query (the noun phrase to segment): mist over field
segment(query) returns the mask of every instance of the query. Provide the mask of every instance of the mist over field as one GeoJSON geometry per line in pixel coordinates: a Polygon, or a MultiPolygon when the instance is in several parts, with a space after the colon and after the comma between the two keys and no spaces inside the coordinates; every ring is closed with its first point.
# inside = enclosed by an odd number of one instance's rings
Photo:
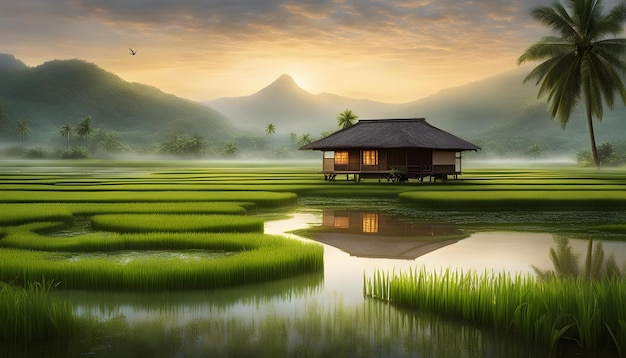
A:
{"type": "MultiPolygon", "coordinates": [[[[32,157],[60,157],[66,148],[85,147],[84,139],[73,133],[68,139],[59,133],[64,125],[74,126],[87,116],[91,116],[94,132],[90,137],[90,151],[98,157],[109,158],[127,157],[132,154],[141,157],[176,158],[182,155],[193,158],[220,159],[314,159],[314,153],[298,151],[304,139],[314,140],[338,130],[337,115],[348,108],[362,120],[392,118],[425,118],[430,124],[480,146],[481,152],[469,154],[468,158],[514,158],[535,162],[554,157],[576,158],[578,152],[589,150],[589,140],[582,107],[578,106],[565,130],[548,115],[545,99],[537,99],[537,88],[532,84],[522,84],[529,69],[525,67],[402,104],[390,104],[370,100],[349,98],[327,93],[313,94],[302,88],[287,74],[281,75],[273,82],[250,96],[218,98],[201,104],[163,92],[156,88],[129,82],[88,62],[76,60],[50,61],[36,67],[29,67],[11,55],[0,55],[0,135],[0,155],[11,157],[28,155],[32,157]],[[18,119],[26,121],[30,131],[22,138],[16,133],[15,124],[18,119]],[[271,122],[275,127],[275,133],[267,134],[266,128],[271,122]]],[[[618,149],[626,148],[623,134],[626,130],[626,107],[618,103],[613,111],[606,111],[602,121],[596,121],[596,142],[609,143],[618,149]]]]}

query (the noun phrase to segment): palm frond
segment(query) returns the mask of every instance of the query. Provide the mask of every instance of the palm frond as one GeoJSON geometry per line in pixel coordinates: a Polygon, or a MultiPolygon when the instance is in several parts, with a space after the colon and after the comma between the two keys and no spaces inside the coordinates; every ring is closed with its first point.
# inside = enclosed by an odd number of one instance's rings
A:
{"type": "Polygon", "coordinates": [[[578,34],[574,25],[574,21],[564,7],[559,2],[555,2],[552,7],[546,6],[540,6],[531,10],[531,16],[540,22],[561,34],[562,38],[567,39],[574,39],[578,37],[578,34]]]}

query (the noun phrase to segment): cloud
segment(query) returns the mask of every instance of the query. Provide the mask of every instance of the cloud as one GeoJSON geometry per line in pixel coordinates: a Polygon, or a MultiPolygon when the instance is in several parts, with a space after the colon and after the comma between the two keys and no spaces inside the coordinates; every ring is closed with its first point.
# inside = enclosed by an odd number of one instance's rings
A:
{"type": "MultiPolygon", "coordinates": [[[[0,52],[10,52],[29,63],[57,58],[80,58],[92,61],[127,78],[162,86],[193,77],[194,81],[237,77],[233,74],[263,72],[264,80],[270,80],[279,66],[319,72],[317,76],[336,83],[348,72],[360,71],[363,83],[352,86],[377,87],[365,82],[369,77],[401,82],[403,86],[389,85],[403,91],[408,78],[426,78],[440,85],[458,84],[500,71],[515,68],[515,60],[527,46],[549,32],[529,16],[530,8],[544,4],[543,0],[227,0],[21,0],[1,2],[0,7],[0,52]],[[132,63],[128,61],[127,46],[140,51],[132,63]]],[[[624,0],[605,0],[607,7],[624,0]]],[[[349,81],[355,81],[359,73],[352,73],[349,81]]],[[[203,86],[194,82],[194,90],[203,86]]]]}

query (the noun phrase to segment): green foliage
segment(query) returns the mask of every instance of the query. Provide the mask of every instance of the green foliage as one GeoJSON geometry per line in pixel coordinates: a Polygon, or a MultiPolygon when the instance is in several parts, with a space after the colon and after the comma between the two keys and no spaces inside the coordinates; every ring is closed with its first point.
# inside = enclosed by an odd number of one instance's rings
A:
{"type": "Polygon", "coordinates": [[[276,133],[276,126],[272,123],[268,123],[265,129],[265,133],[270,136],[276,133]]]}
{"type": "MultiPolygon", "coordinates": [[[[603,142],[598,147],[598,157],[601,167],[615,167],[620,166],[626,163],[626,147],[618,148],[611,142],[603,142]]],[[[592,153],[588,151],[579,151],[577,154],[577,161],[578,165],[585,167],[593,166],[594,165],[592,153]]]]}
{"type": "Polygon", "coordinates": [[[601,121],[604,113],[603,103],[613,110],[615,94],[626,104],[626,90],[620,74],[626,66],[623,55],[626,50],[626,40],[609,38],[623,32],[623,24],[626,20],[626,5],[621,4],[610,10],[608,14],[603,14],[602,0],[576,0],[566,2],[567,8],[557,1],[550,6],[538,6],[531,11],[531,15],[538,21],[559,33],[560,37],[548,36],[528,48],[518,59],[518,64],[538,60],[543,62],[530,72],[524,81],[535,80],[540,85],[539,96],[546,95],[550,104],[550,114],[554,117],[558,117],[563,128],[567,125],[574,108],[581,100],[585,106],[587,122],[591,139],[591,150],[595,166],[600,166],[593,128],[593,117],[601,121]]]}
{"type": "Polygon", "coordinates": [[[229,142],[231,143],[226,143],[222,148],[221,152],[226,155],[231,156],[232,156],[236,155],[239,150],[239,148],[237,144],[235,143],[229,142]]]}
{"type": "Polygon", "coordinates": [[[20,137],[20,141],[23,143],[24,139],[31,131],[30,127],[29,122],[22,119],[20,119],[16,121],[16,125],[15,130],[19,137],[20,137]]]}
{"type": "Polygon", "coordinates": [[[199,155],[203,153],[206,148],[206,139],[202,136],[196,133],[193,137],[186,134],[174,133],[170,133],[165,141],[160,146],[159,152],[166,154],[179,155],[199,155]]]}
{"type": "MultiPolygon", "coordinates": [[[[159,178],[153,183],[142,183],[133,191],[120,190],[114,186],[115,179],[106,183],[93,182],[89,178],[75,179],[52,177],[52,183],[62,184],[67,179],[90,185],[80,185],[84,190],[65,190],[72,186],[55,185],[47,190],[21,191],[3,190],[0,196],[0,210],[4,213],[0,218],[0,280],[24,285],[42,278],[59,280],[63,288],[118,290],[172,290],[216,288],[284,278],[304,273],[319,272],[323,264],[323,249],[319,245],[263,234],[264,224],[262,219],[246,215],[246,208],[274,207],[293,204],[297,198],[296,194],[259,191],[233,191],[213,190],[195,191],[173,190],[159,178]]],[[[176,184],[176,178],[196,181],[193,175],[172,173],[166,182],[176,184]]],[[[16,180],[22,182],[24,175],[16,180]]]]}
{"type": "Polygon", "coordinates": [[[105,254],[91,255],[51,254],[45,251],[38,252],[5,248],[0,250],[0,257],[3,263],[0,273],[0,279],[23,285],[42,277],[55,278],[62,282],[62,288],[69,289],[158,291],[163,290],[189,290],[225,287],[278,279],[321,270],[323,251],[321,246],[275,236],[259,234],[187,234],[159,233],[126,235],[120,237],[114,234],[104,235],[91,235],[52,242],[16,229],[4,239],[11,241],[25,240],[30,245],[41,244],[60,247],[73,243],[75,248],[96,248],[109,251],[105,254]],[[119,250],[120,245],[133,249],[150,250],[142,254],[131,255],[132,260],[111,250],[119,250]],[[212,258],[201,255],[191,259],[185,251],[190,249],[212,250],[219,253],[212,258]],[[169,246],[175,253],[154,254],[154,250],[169,246]],[[14,233],[22,238],[11,238],[14,233]],[[25,267],[24,262],[30,263],[25,267]]]}
{"type": "Polygon", "coordinates": [[[255,218],[240,216],[214,215],[201,215],[145,214],[110,214],[106,215],[96,215],[91,218],[91,226],[95,229],[105,231],[126,232],[124,233],[138,232],[136,233],[147,232],[253,232],[262,233],[264,225],[262,220],[255,218]]]}
{"type": "Polygon", "coordinates": [[[113,153],[118,153],[123,152],[128,150],[128,146],[123,143],[120,134],[116,132],[104,130],[99,128],[98,127],[95,131],[91,140],[91,148],[93,148],[94,152],[113,153]]]}
{"type": "Polygon", "coordinates": [[[355,123],[359,117],[351,110],[347,109],[338,115],[337,119],[337,123],[339,128],[344,129],[348,128],[355,124],[355,123]]]}
{"type": "Polygon", "coordinates": [[[62,158],[65,159],[86,159],[91,158],[91,154],[86,150],[82,148],[72,148],[69,150],[67,150],[62,153],[62,158]]]}
{"type": "Polygon", "coordinates": [[[618,349],[623,343],[613,338],[624,335],[626,308],[621,300],[626,293],[626,281],[619,277],[613,276],[596,281],[589,281],[582,278],[537,281],[530,275],[516,275],[512,278],[509,274],[481,273],[444,270],[438,273],[430,273],[423,269],[400,273],[389,273],[376,272],[373,277],[364,279],[365,295],[387,301],[399,306],[430,311],[490,326],[496,329],[514,333],[550,348],[550,356],[554,354],[560,343],[572,340],[578,342],[582,348],[593,351],[603,347],[608,342],[612,342],[618,349]]]}
{"type": "Polygon", "coordinates": [[[27,151],[26,156],[27,158],[34,159],[38,159],[45,158],[47,155],[47,151],[42,147],[35,147],[37,148],[32,148],[27,151]]]}
{"type": "Polygon", "coordinates": [[[84,138],[85,144],[84,148],[87,150],[87,145],[89,136],[92,134],[93,130],[92,122],[92,118],[91,116],[87,116],[76,125],[75,131],[76,133],[79,137],[84,138]]]}
{"type": "Polygon", "coordinates": [[[543,155],[543,147],[539,144],[535,143],[528,149],[527,153],[531,158],[535,159],[543,155]]]}
{"type": "Polygon", "coordinates": [[[0,87],[0,96],[3,100],[5,112],[13,118],[28,118],[33,132],[32,137],[37,140],[48,141],[57,138],[59,129],[71,118],[81,117],[88,114],[98,121],[100,127],[104,130],[118,132],[123,142],[132,143],[138,147],[156,143],[168,133],[176,132],[201,133],[211,140],[222,140],[231,136],[234,132],[233,126],[219,113],[204,105],[167,94],[153,87],[125,81],[113,74],[102,69],[91,63],[79,60],[53,60],[36,67],[9,68],[2,76],[0,87]]]}
{"type": "Polygon", "coordinates": [[[48,293],[54,286],[53,282],[44,280],[43,282],[35,281],[27,283],[26,288],[19,288],[0,282],[0,330],[0,342],[20,342],[25,343],[71,337],[76,331],[78,327],[71,306],[67,303],[56,302],[51,299],[48,293]]]}

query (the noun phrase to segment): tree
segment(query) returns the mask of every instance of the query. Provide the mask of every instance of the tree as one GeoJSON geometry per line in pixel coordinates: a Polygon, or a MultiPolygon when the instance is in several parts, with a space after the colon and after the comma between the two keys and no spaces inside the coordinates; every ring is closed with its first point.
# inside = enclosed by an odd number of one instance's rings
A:
{"type": "Polygon", "coordinates": [[[94,133],[91,140],[91,146],[95,152],[100,151],[106,153],[124,152],[127,148],[122,141],[120,134],[116,132],[103,130],[104,129],[97,128],[94,133]]]}
{"type": "Polygon", "coordinates": [[[267,133],[270,137],[271,136],[276,133],[276,128],[274,124],[272,123],[268,123],[265,129],[266,135],[267,133]]]}
{"type": "Polygon", "coordinates": [[[537,143],[528,148],[527,154],[535,160],[542,155],[543,155],[543,149],[541,145],[537,143]]]}
{"type": "Polygon", "coordinates": [[[62,127],[60,131],[60,135],[67,138],[68,150],[68,151],[71,149],[70,144],[70,138],[73,132],[73,130],[72,126],[68,123],[62,127]]]}
{"type": "Polygon", "coordinates": [[[223,145],[222,151],[223,153],[230,156],[234,156],[239,150],[237,144],[230,142],[223,145]]]}
{"type": "Polygon", "coordinates": [[[20,119],[16,121],[16,133],[20,136],[20,140],[23,144],[24,138],[24,137],[28,135],[31,131],[28,122],[22,119],[20,119]]]}
{"type": "Polygon", "coordinates": [[[558,118],[564,129],[575,106],[582,101],[586,109],[586,116],[594,162],[597,168],[600,164],[595,141],[593,117],[601,121],[603,114],[603,102],[612,110],[614,106],[614,94],[618,94],[626,105],[626,90],[618,72],[626,72],[626,62],[623,57],[626,52],[626,39],[607,38],[611,35],[617,35],[623,31],[622,23],[626,20],[626,5],[622,4],[615,7],[604,16],[602,0],[566,0],[567,8],[557,1],[551,6],[541,6],[534,8],[531,12],[532,17],[543,24],[560,33],[560,37],[549,36],[530,46],[518,59],[518,65],[530,61],[543,61],[526,76],[524,82],[534,79],[537,85],[541,84],[538,92],[539,98],[546,93],[551,116],[558,118]]]}
{"type": "Polygon", "coordinates": [[[549,255],[555,270],[542,270],[533,265],[532,267],[539,278],[544,280],[556,278],[574,278],[581,277],[587,280],[599,280],[608,277],[624,277],[626,274],[626,265],[621,269],[617,263],[613,254],[610,254],[605,260],[605,252],[601,242],[594,247],[593,243],[594,239],[589,239],[583,265],[580,264],[579,259],[580,255],[574,252],[567,237],[560,235],[553,235],[553,240],[557,246],[550,249],[549,255]]]}
{"type": "Polygon", "coordinates": [[[312,140],[309,133],[301,135],[297,140],[297,144],[300,146],[303,146],[311,143],[312,141],[312,140]]]}
{"type": "Polygon", "coordinates": [[[196,134],[192,137],[186,134],[174,133],[170,133],[167,137],[166,141],[160,145],[159,151],[163,153],[178,155],[199,155],[203,153],[207,147],[206,140],[203,136],[196,134]]]}
{"type": "Polygon", "coordinates": [[[352,110],[347,109],[343,111],[345,112],[340,113],[338,117],[337,118],[338,126],[342,129],[344,129],[352,126],[358,118],[359,117],[355,114],[354,114],[352,110]]]}
{"type": "Polygon", "coordinates": [[[92,133],[93,129],[92,124],[92,120],[91,116],[86,116],[83,120],[79,122],[76,128],[76,132],[79,137],[84,138],[85,142],[85,151],[87,148],[87,142],[88,136],[92,133]]]}

